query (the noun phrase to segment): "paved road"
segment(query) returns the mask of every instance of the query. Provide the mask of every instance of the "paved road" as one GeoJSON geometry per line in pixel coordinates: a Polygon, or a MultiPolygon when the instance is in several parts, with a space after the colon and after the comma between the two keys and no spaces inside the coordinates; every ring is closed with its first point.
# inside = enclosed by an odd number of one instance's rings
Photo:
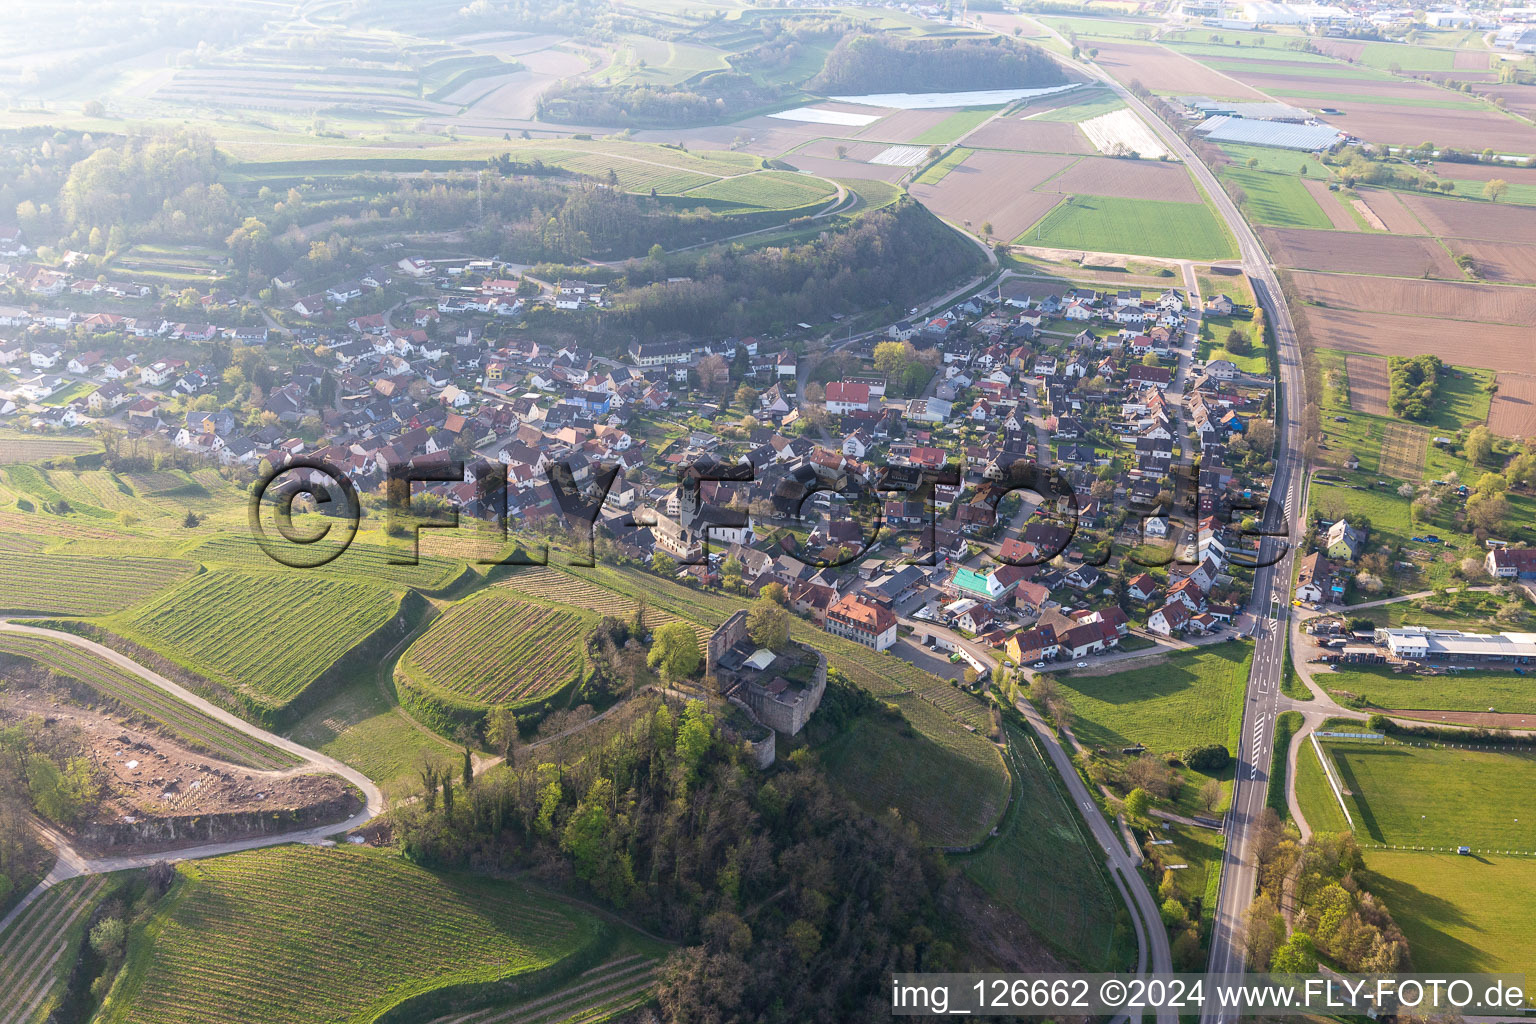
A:
{"type": "Polygon", "coordinates": [[[362,773],[333,758],[259,728],[112,649],[82,637],[12,622],[0,622],[0,631],[42,637],[81,648],[116,665],[238,731],[293,754],[315,768],[341,777],[362,791],[366,805],[348,820],[298,831],[235,840],[149,854],[96,858],[86,858],[75,851],[64,836],[46,825],[41,830],[54,844],[59,856],[52,870],[0,923],[1,933],[22,911],[56,883],[72,877],[145,867],[158,862],[199,859],[288,843],[317,843],[365,824],[385,811],[385,799],[376,785],[362,773]]]}
{"type": "MultiPolygon", "coordinates": [[[[1278,344],[1282,400],[1276,404],[1276,471],[1261,522],[1276,535],[1262,538],[1259,562],[1274,561],[1273,565],[1256,569],[1250,611],[1260,618],[1247,690],[1233,792],[1208,971],[1214,984],[1239,983],[1245,967],[1241,929],[1243,917],[1254,896],[1258,871],[1249,845],[1253,828],[1265,805],[1276,717],[1281,709],[1280,688],[1294,551],[1300,535],[1298,509],[1304,510],[1307,481],[1301,453],[1300,424],[1304,392],[1299,347],[1294,326],[1271,264],[1256,235],[1218,181],[1177,132],[1165,124],[1149,106],[1097,67],[1068,61],[1073,67],[1106,85],[1143,118],[1171,152],[1186,163],[1212,201],[1238,244],[1242,265],[1267,316],[1278,344]]],[[[1209,1006],[1202,1014],[1203,1024],[1226,1024],[1236,1016],[1209,1006]]]]}

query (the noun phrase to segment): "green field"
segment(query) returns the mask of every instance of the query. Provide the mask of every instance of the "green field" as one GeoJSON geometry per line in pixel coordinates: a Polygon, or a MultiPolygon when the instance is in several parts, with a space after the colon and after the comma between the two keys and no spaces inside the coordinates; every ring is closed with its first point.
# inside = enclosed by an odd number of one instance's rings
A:
{"type": "Polygon", "coordinates": [[[1073,201],[1059,204],[1038,223],[1015,239],[1015,243],[1114,253],[1188,259],[1223,259],[1234,255],[1232,238],[1208,206],[1200,204],[1077,195],[1073,201]]]}
{"type": "Polygon", "coordinates": [[[100,446],[94,439],[67,437],[31,435],[20,434],[9,431],[0,431],[0,464],[6,464],[36,461],[49,458],[86,454],[100,450],[100,446]]]}
{"type": "Polygon", "coordinates": [[[406,651],[401,666],[412,683],[453,704],[474,707],[492,707],[538,700],[582,678],[585,637],[597,618],[593,614],[514,598],[508,590],[484,592],[447,610],[406,651]]]}
{"type": "Polygon", "coordinates": [[[1124,39],[1145,38],[1161,27],[1159,22],[1151,21],[1139,22],[1117,21],[1086,17],[1075,18],[1049,17],[1040,20],[1064,35],[1075,33],[1080,36],[1094,38],[1115,38],[1124,39]]]}
{"type": "Polygon", "coordinates": [[[410,998],[449,984],[488,983],[552,966],[597,940],[602,928],[595,919],[539,892],[500,880],[439,876],[381,852],[289,846],[180,865],[180,881],[143,933],[135,935],[125,967],[100,1019],[111,1022],[219,1022],[260,1024],[280,1020],[369,1020],[410,998]]]}
{"type": "Polygon", "coordinates": [[[1536,853],[1536,816],[1531,813],[1529,796],[1536,781],[1536,752],[1525,750],[1492,751],[1352,740],[1325,740],[1322,747],[1333,761],[1361,842],[1441,848],[1469,845],[1476,851],[1536,853]]]}
{"type": "Polygon", "coordinates": [[[688,191],[684,196],[689,199],[704,199],[745,208],[758,209],[793,209],[823,203],[835,196],[835,187],[823,179],[789,172],[769,171],[733,178],[722,179],[688,191]]]}
{"type": "Polygon", "coordinates": [[[1294,175],[1302,165],[1307,166],[1309,175],[1316,178],[1329,178],[1333,172],[1309,154],[1269,147],[1255,146],[1232,143],[1217,143],[1218,147],[1230,157],[1236,165],[1245,165],[1251,159],[1259,160],[1256,169],[1294,175]]]}
{"type": "Polygon", "coordinates": [[[313,577],[301,571],[260,574],[221,569],[201,574],[155,600],[112,621],[115,630],[191,670],[250,698],[259,705],[280,708],[293,700],[338,659],[390,620],[399,605],[399,597],[388,590],[313,577]]]}
{"type": "Polygon", "coordinates": [[[1290,816],[1287,798],[1287,776],[1289,769],[1289,745],[1293,737],[1303,724],[1303,716],[1298,711],[1286,711],[1277,715],[1272,742],[1272,759],[1266,794],[1266,805],[1275,811],[1284,820],[1290,816]]]}
{"type": "Polygon", "coordinates": [[[1125,107],[1125,103],[1113,95],[1108,95],[1045,111],[1032,116],[1033,120],[1079,123],[1125,107]]]}
{"type": "Polygon", "coordinates": [[[1268,361],[1265,351],[1263,339],[1255,339],[1251,320],[1234,317],[1224,317],[1209,315],[1202,318],[1196,355],[1201,360],[1207,362],[1216,358],[1226,358],[1235,363],[1242,371],[1258,374],[1266,374],[1268,370],[1268,361]],[[1234,328],[1249,339],[1250,351],[1244,354],[1233,353],[1227,347],[1226,342],[1229,334],[1234,328]]]}
{"type": "Polygon", "coordinates": [[[915,180],[916,184],[928,185],[937,184],[953,170],[964,162],[975,151],[968,148],[957,147],[944,155],[939,161],[924,171],[915,180]]]}
{"type": "Polygon", "coordinates": [[[155,557],[109,556],[84,557],[67,554],[12,553],[6,556],[6,568],[0,586],[0,609],[15,612],[57,613],[71,615],[100,615],[120,611],[188,579],[197,567],[185,561],[155,557]]]}
{"type": "MultiPolygon", "coordinates": [[[[1536,960],[1536,931],[1529,926],[1536,917],[1536,858],[1489,856],[1466,857],[1439,853],[1371,850],[1365,853],[1361,880],[1368,890],[1383,900],[1408,939],[1415,970],[1467,972],[1527,972],[1536,960]]],[[[1536,987],[1527,979],[1528,998],[1536,987]]]]}
{"type": "Polygon", "coordinates": [[[1296,170],[1305,159],[1299,156],[1289,174],[1233,165],[1221,170],[1222,178],[1240,187],[1246,195],[1245,211],[1255,223],[1271,226],[1328,230],[1332,225],[1325,212],[1306,188],[1296,170]]]}
{"type": "Polygon", "coordinates": [[[1125,925],[1117,923],[1124,913],[1123,905],[1101,865],[1101,853],[1086,832],[1029,730],[1009,724],[1010,768],[1014,777],[1013,797],[999,835],[976,854],[958,855],[954,861],[989,894],[1026,919],[1036,931],[1083,969],[1120,969],[1130,953],[1123,936],[1125,925]]]}
{"type": "MultiPolygon", "coordinates": [[[[1481,201],[1485,200],[1484,190],[1486,182],[1479,180],[1454,179],[1454,170],[1448,170],[1445,165],[1436,169],[1442,172],[1442,176],[1452,181],[1456,197],[1481,201]]],[[[1509,182],[1507,191],[1499,202],[1520,205],[1536,205],[1536,184],[1517,182],[1509,182]]]]}
{"type": "Polygon", "coordinates": [[[65,879],[47,891],[18,917],[4,934],[0,934],[0,1020],[20,1022],[49,1020],[78,954],[92,911],[115,887],[106,875],[65,879]]]}
{"type": "Polygon", "coordinates": [[[980,125],[999,110],[1000,106],[982,106],[965,108],[949,116],[942,121],[911,139],[909,144],[922,146],[937,145],[948,145],[980,125]]]}
{"type": "Polygon", "coordinates": [[[1302,745],[1299,755],[1296,773],[1295,788],[1298,804],[1311,829],[1315,832],[1327,832],[1338,833],[1349,831],[1349,826],[1339,806],[1309,738],[1302,745]]]}
{"type": "Polygon", "coordinates": [[[33,635],[0,634],[0,654],[24,659],[86,684],[122,712],[154,723],[189,745],[230,762],[262,769],[283,769],[302,763],[296,756],[252,737],[213,718],[99,656],[62,641],[33,635]]]}
{"type": "Polygon", "coordinates": [[[1447,71],[1454,70],[1455,51],[1415,45],[1383,42],[1367,42],[1359,58],[1360,62],[1370,67],[1387,70],[1398,68],[1404,71],[1447,71]]]}
{"type": "Polygon", "coordinates": [[[1143,743],[1153,754],[1181,751],[1194,745],[1218,743],[1236,751],[1251,647],[1245,643],[1226,643],[1202,651],[1174,653],[1146,667],[1100,676],[1057,674],[1057,678],[1074,711],[1074,732],[1085,746],[1115,749],[1143,743]]]}
{"type": "Polygon", "coordinates": [[[447,588],[464,572],[465,564],[454,559],[421,554],[415,564],[403,564],[410,556],[408,542],[395,542],[390,546],[368,542],[362,533],[340,556],[322,566],[294,570],[273,560],[247,532],[223,536],[196,544],[185,550],[184,556],[214,568],[227,567],[243,571],[291,573],[400,589],[408,587],[431,593],[447,588]]]}
{"type": "Polygon", "coordinates": [[[1491,708],[1510,713],[1536,713],[1536,674],[1518,675],[1512,672],[1476,671],[1430,676],[1407,673],[1397,674],[1386,668],[1361,666],[1340,670],[1316,672],[1314,679],[1331,692],[1345,691],[1367,697],[1374,706],[1392,709],[1413,709],[1484,712],[1491,708]]]}

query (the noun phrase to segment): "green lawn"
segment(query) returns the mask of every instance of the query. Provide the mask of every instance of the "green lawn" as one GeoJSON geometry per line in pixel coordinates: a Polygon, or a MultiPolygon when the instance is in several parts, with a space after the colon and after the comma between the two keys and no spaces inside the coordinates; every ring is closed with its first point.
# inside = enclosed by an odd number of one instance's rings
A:
{"type": "Polygon", "coordinates": [[[957,147],[946,154],[936,163],[927,169],[916,178],[916,184],[930,185],[938,183],[953,170],[964,162],[975,150],[963,147],[957,147]]]}
{"type": "Polygon", "coordinates": [[[1433,598],[1398,602],[1363,612],[1383,626],[1421,625],[1434,628],[1460,629],[1478,632],[1496,632],[1504,630],[1531,631],[1536,624],[1536,611],[1522,598],[1514,599],[1524,611],[1522,618],[1514,623],[1499,622],[1494,616],[1505,604],[1505,600],[1493,593],[1460,591],[1449,593],[1442,602],[1433,598]]]}
{"type": "Polygon", "coordinates": [[[1345,692],[1364,696],[1374,706],[1383,708],[1483,712],[1492,707],[1501,712],[1536,714],[1536,672],[1519,675],[1512,672],[1473,671],[1434,676],[1393,672],[1387,667],[1361,666],[1343,670],[1321,671],[1314,675],[1315,681],[1331,692],[1345,692]]]}
{"type": "Polygon", "coordinates": [[[1255,339],[1252,328],[1252,321],[1234,317],[1209,316],[1202,319],[1196,356],[1203,361],[1219,358],[1229,359],[1245,372],[1264,374],[1268,372],[1268,362],[1261,339],[1255,339]],[[1250,349],[1246,354],[1235,354],[1228,349],[1226,343],[1229,334],[1234,328],[1249,339],[1250,349]]]}
{"type": "Polygon", "coordinates": [[[1083,37],[1129,39],[1144,38],[1155,32],[1160,26],[1159,22],[1149,20],[1141,22],[1119,21],[1087,17],[1049,17],[1041,20],[1064,35],[1074,33],[1083,37]]]}
{"type": "Polygon", "coordinates": [[[1014,776],[1013,799],[999,835],[978,853],[954,857],[963,871],[995,898],[1028,921],[1035,931],[1082,969],[1116,969],[1124,965],[1129,952],[1121,902],[1101,864],[1101,854],[1084,829],[1030,731],[1010,724],[1008,730],[1011,743],[1010,766],[1014,776]]]}
{"type": "Polygon", "coordinates": [[[1224,845],[1223,835],[1216,831],[1174,823],[1166,829],[1160,827],[1156,830],[1158,839],[1173,839],[1173,845],[1152,847],[1151,854],[1157,867],[1154,871],[1154,882],[1161,882],[1161,869],[1169,865],[1183,864],[1187,866],[1172,871],[1175,887],[1184,901],[1197,901],[1202,919],[1214,916],[1224,845]]]}
{"type": "MultiPolygon", "coordinates": [[[[1536,858],[1491,856],[1462,857],[1452,854],[1372,850],[1365,853],[1364,887],[1384,901],[1409,941],[1414,969],[1461,972],[1528,972],[1536,960],[1536,931],[1530,924],[1536,917],[1536,858]]],[[[1528,999],[1536,988],[1528,979],[1528,999]]]]}
{"type": "Polygon", "coordinates": [[[1074,732],[1086,746],[1117,749],[1142,743],[1153,753],[1179,752],[1193,745],[1219,743],[1235,751],[1239,736],[1244,690],[1252,648],[1246,643],[1228,643],[1200,651],[1175,653],[1147,667],[1101,676],[1058,675],[1059,682],[1074,711],[1074,732]]]}
{"type": "Polygon", "coordinates": [[[1343,103],[1361,103],[1388,106],[1400,106],[1427,109],[1466,109],[1478,106],[1477,101],[1471,98],[1455,98],[1453,94],[1448,94],[1446,99],[1427,99],[1417,96],[1409,97],[1372,94],[1354,94],[1323,90],[1276,89],[1269,92],[1278,98],[1304,101],[1295,105],[1305,107],[1333,106],[1343,103]]]}
{"type": "MultiPolygon", "coordinates": [[[[1521,205],[1536,205],[1536,184],[1509,182],[1507,191],[1500,202],[1521,205]]],[[[1454,178],[1454,169],[1450,169],[1449,173],[1445,173],[1441,176],[1451,179],[1455,187],[1455,195],[1461,198],[1482,200],[1486,198],[1484,192],[1486,182],[1479,180],[1463,180],[1454,178]]],[[[1446,167],[1442,166],[1436,170],[1447,171],[1446,167]]]]}
{"type": "Polygon", "coordinates": [[[1349,826],[1334,796],[1310,739],[1307,739],[1299,752],[1295,787],[1298,804],[1311,829],[1315,832],[1331,832],[1336,833],[1349,831],[1349,826]]]}
{"type": "Polygon", "coordinates": [[[1303,723],[1303,716],[1298,711],[1286,711],[1277,716],[1272,745],[1272,759],[1265,803],[1284,819],[1289,817],[1287,794],[1287,776],[1289,761],[1289,746],[1291,739],[1303,723]]]}
{"type": "Polygon", "coordinates": [[[1311,176],[1322,178],[1331,177],[1332,173],[1328,167],[1308,154],[1269,147],[1219,142],[1218,147],[1238,165],[1245,165],[1249,159],[1259,160],[1257,169],[1295,175],[1299,167],[1306,165],[1311,176]]]}
{"type": "Polygon", "coordinates": [[[1245,210],[1255,223],[1271,226],[1327,230],[1333,227],[1325,212],[1305,186],[1296,170],[1305,160],[1304,156],[1293,163],[1290,174],[1232,165],[1222,170],[1222,177],[1239,186],[1247,196],[1245,210]]]}
{"type": "Polygon", "coordinates": [[[1037,224],[1016,238],[1017,243],[1114,253],[1188,259],[1224,259],[1235,255],[1234,243],[1225,228],[1207,205],[1186,203],[1080,195],[1071,202],[1060,203],[1037,224]]]}
{"type": "Polygon", "coordinates": [[[1359,59],[1361,63],[1374,68],[1390,70],[1395,67],[1405,71],[1453,71],[1455,54],[1453,50],[1384,42],[1367,42],[1359,59]]]}
{"type": "Polygon", "coordinates": [[[981,124],[999,110],[999,105],[965,108],[949,116],[942,121],[911,139],[909,144],[925,146],[950,144],[981,124]]]}
{"type": "Polygon", "coordinates": [[[1529,797],[1536,782],[1536,751],[1490,751],[1349,740],[1324,740],[1324,750],[1333,760],[1361,842],[1453,848],[1465,844],[1477,850],[1536,852],[1536,816],[1529,797]]]}

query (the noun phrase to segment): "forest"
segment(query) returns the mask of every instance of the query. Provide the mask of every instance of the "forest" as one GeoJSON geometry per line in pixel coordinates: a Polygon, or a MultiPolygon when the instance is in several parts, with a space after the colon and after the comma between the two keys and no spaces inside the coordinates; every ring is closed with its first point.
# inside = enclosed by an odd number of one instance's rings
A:
{"type": "Polygon", "coordinates": [[[390,813],[396,841],[405,856],[422,864],[499,871],[524,868],[551,884],[573,887],[680,945],[664,965],[658,998],[665,1021],[743,1020],[813,1022],[884,1021],[890,1017],[886,978],[891,971],[957,969],[970,955],[957,911],[961,882],[898,821],[871,819],[830,788],[809,750],[798,751],[770,775],[753,771],[700,702],[638,701],[631,717],[568,758],[523,764],[504,770],[465,783],[456,771],[432,770],[433,790],[390,813]]]}
{"type": "Polygon", "coordinates": [[[916,202],[906,198],[893,206],[864,214],[809,241],[780,248],[750,250],[734,245],[628,264],[614,286],[614,306],[606,326],[624,333],[646,336],[676,332],[695,334],[743,334],[764,329],[781,330],[803,320],[823,320],[830,314],[901,305],[978,271],[984,259],[978,248],[940,222],[916,202]]]}
{"type": "Polygon", "coordinates": [[[761,83],[748,73],[722,70],[681,85],[599,85],[579,82],[554,87],[538,100],[538,118],[548,121],[639,128],[677,128],[732,120],[755,108],[777,104],[793,93],[792,86],[761,83]]]}
{"type": "Polygon", "coordinates": [[[806,85],[811,92],[834,95],[853,95],[884,92],[936,92],[1052,86],[1066,81],[1058,65],[1037,48],[1000,37],[931,40],[860,34],[845,36],[829,56],[821,73],[806,85]]]}

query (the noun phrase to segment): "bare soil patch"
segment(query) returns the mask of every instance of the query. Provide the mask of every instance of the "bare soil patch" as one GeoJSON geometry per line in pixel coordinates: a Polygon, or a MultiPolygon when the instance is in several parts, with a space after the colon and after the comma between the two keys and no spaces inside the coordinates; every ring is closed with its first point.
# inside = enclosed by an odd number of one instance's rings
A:
{"type": "Polygon", "coordinates": [[[1347,41],[1335,39],[1321,38],[1314,41],[1316,48],[1323,53],[1344,60],[1358,60],[1364,51],[1365,43],[1358,41],[1347,41]]]}
{"type": "Polygon", "coordinates": [[[1488,70],[1491,53],[1484,51],[1464,51],[1458,50],[1453,56],[1453,68],[1460,70],[1488,70]]]}
{"type": "Polygon", "coordinates": [[[1274,261],[1280,266],[1329,273],[1347,273],[1420,278],[1426,276],[1448,280],[1462,280],[1464,276],[1443,247],[1431,238],[1352,232],[1261,228],[1260,232],[1274,261]]]}
{"type": "Polygon", "coordinates": [[[1477,276],[1493,282],[1520,284],[1536,284],[1536,244],[1497,243],[1463,239],[1447,239],[1446,242],[1457,255],[1468,255],[1474,260],[1477,276]]]}
{"type": "Polygon", "coordinates": [[[1465,238],[1514,243],[1529,243],[1536,238],[1536,208],[1425,196],[1411,193],[1401,196],[1401,202],[1418,217],[1431,233],[1447,238],[1465,238]]]}
{"type": "Polygon", "coordinates": [[[913,185],[910,193],[939,215],[953,222],[978,228],[985,222],[992,223],[996,236],[1013,239],[1038,220],[1061,199],[1057,194],[1030,192],[1033,187],[1074,161],[1074,157],[1042,154],[1019,154],[980,150],[951,171],[937,185],[913,185]]]}
{"type": "Polygon", "coordinates": [[[1098,157],[1086,157],[1048,182],[1044,187],[1054,192],[1195,203],[1201,200],[1186,168],[1178,163],[1098,157]]]}
{"type": "Polygon", "coordinates": [[[1496,379],[1498,389],[1493,397],[1488,420],[1489,429],[1499,435],[1509,437],[1536,437],[1536,373],[1499,372],[1496,379]]]}
{"type": "Polygon", "coordinates": [[[1387,365],[1384,357],[1349,354],[1346,358],[1350,406],[1356,412],[1385,416],[1390,414],[1387,400],[1389,392],[1387,365]]]}
{"type": "Polygon", "coordinates": [[[1476,90],[1486,96],[1503,98],[1508,110],[1529,117],[1536,117],[1536,86],[1502,83],[1489,83],[1476,90]]]}
{"type": "MultiPolygon", "coordinates": [[[[864,139],[885,141],[895,143],[906,143],[935,127],[955,113],[954,109],[922,109],[918,110],[900,110],[860,129],[851,130],[848,134],[864,139]]],[[[823,131],[818,134],[837,134],[837,131],[823,131]]],[[[823,129],[836,126],[818,126],[823,129]]],[[[869,108],[860,112],[869,113],[869,108]]]]}
{"type": "Polygon", "coordinates": [[[1153,91],[1187,95],[1206,95],[1219,98],[1261,101],[1267,98],[1256,90],[1195,60],[1160,46],[1096,41],[1100,52],[1096,62],[1124,85],[1136,79],[1153,91]]]}
{"type": "Polygon", "coordinates": [[[1525,184],[1536,185],[1536,168],[1527,168],[1496,163],[1460,163],[1438,162],[1433,169],[1439,177],[1455,180],[1486,181],[1497,178],[1502,179],[1512,184],[1525,184]]]}
{"type": "Polygon", "coordinates": [[[1075,123],[1032,120],[1016,118],[999,118],[981,127],[967,138],[965,145],[974,148],[989,148],[1024,151],[1084,154],[1095,152],[1092,146],[1075,123]]]}
{"type": "Polygon", "coordinates": [[[1384,431],[1380,449],[1379,470],[1383,475],[1410,482],[1415,482],[1423,479],[1423,467],[1429,441],[1429,434],[1426,428],[1395,422],[1387,425],[1384,431]]]}
{"type": "Polygon", "coordinates": [[[1346,231],[1357,231],[1357,224],[1340,203],[1337,193],[1329,191],[1327,182],[1309,177],[1302,179],[1305,188],[1323,210],[1333,228],[1346,231]]]}
{"type": "MultiPolygon", "coordinates": [[[[1536,152],[1536,127],[1484,108],[1470,106],[1456,109],[1432,108],[1364,103],[1339,100],[1329,104],[1345,113],[1329,116],[1330,123],[1369,142],[1415,146],[1427,140],[1443,146],[1480,151],[1487,146],[1501,152],[1526,153],[1536,152]]],[[[1315,88],[1325,88],[1327,80],[1312,79],[1315,88]]],[[[1340,82],[1337,87],[1342,90],[1352,86],[1354,82],[1340,82]]]]}
{"type": "Polygon", "coordinates": [[[1427,233],[1423,224],[1403,205],[1399,194],[1393,191],[1367,188],[1359,190],[1361,196],[1372,212],[1383,224],[1383,229],[1397,235],[1423,235],[1427,233]]]}
{"type": "MultiPolygon", "coordinates": [[[[1306,73],[1305,68],[1317,69],[1319,65],[1290,65],[1295,71],[1274,65],[1239,74],[1243,80],[1262,90],[1295,91],[1314,93],[1329,91],[1356,97],[1379,97],[1385,100],[1422,100],[1444,101],[1450,97],[1446,92],[1426,84],[1400,80],[1380,80],[1330,77],[1306,73]]],[[[1347,109],[1344,101],[1311,96],[1290,98],[1282,96],[1281,100],[1299,107],[1317,109],[1325,106],[1336,109],[1347,109]]],[[[1475,108],[1475,102],[1468,100],[1469,107],[1475,108]]]]}
{"type": "Polygon", "coordinates": [[[358,803],[343,779],[304,768],[282,771],[266,771],[236,766],[191,750],[169,735],[96,708],[73,703],[64,688],[41,686],[0,690],[0,724],[28,723],[47,732],[71,735],[96,768],[104,794],[91,817],[74,832],[83,845],[116,853],[165,848],[191,841],[207,841],[207,831],[181,835],[200,820],[202,828],[217,827],[219,838],[235,839],[267,830],[266,819],[285,820],[314,811],[334,810],[322,820],[342,820],[358,803]],[[216,826],[206,820],[215,816],[225,816],[216,826]]]}
{"type": "Polygon", "coordinates": [[[1494,324],[1463,324],[1417,316],[1307,307],[1303,311],[1314,338],[1325,339],[1328,346],[1356,352],[1384,355],[1434,354],[1449,363],[1476,366],[1497,371],[1529,371],[1530,365],[1530,329],[1494,324]]]}
{"type": "Polygon", "coordinates": [[[1331,307],[1528,327],[1536,320],[1536,290],[1496,285],[1298,272],[1292,276],[1303,299],[1331,307]]]}
{"type": "Polygon", "coordinates": [[[786,163],[800,171],[825,177],[829,177],[896,182],[908,172],[910,167],[870,164],[849,159],[839,160],[834,157],[821,157],[806,155],[802,152],[780,158],[786,163]]]}
{"type": "Polygon", "coordinates": [[[1386,231],[1387,227],[1381,217],[1362,199],[1356,198],[1351,200],[1351,205],[1355,210],[1366,222],[1368,226],[1377,231],[1386,231]]]}

